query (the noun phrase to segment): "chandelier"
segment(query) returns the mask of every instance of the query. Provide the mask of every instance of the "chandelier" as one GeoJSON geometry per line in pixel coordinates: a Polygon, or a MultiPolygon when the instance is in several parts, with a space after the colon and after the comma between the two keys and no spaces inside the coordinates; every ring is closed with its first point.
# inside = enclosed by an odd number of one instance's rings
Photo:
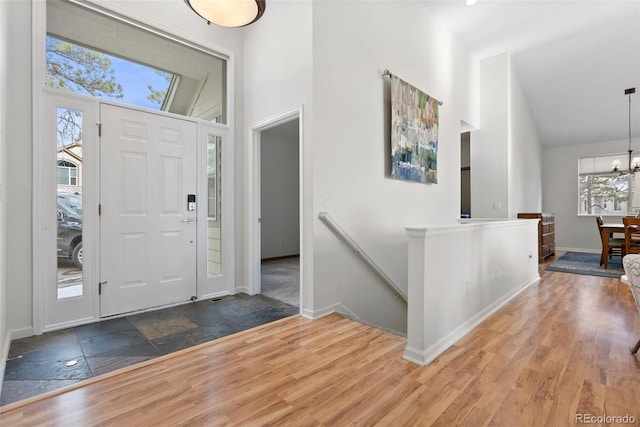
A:
{"type": "Polygon", "coordinates": [[[632,157],[633,151],[631,148],[631,94],[635,94],[635,88],[625,89],[625,95],[628,95],[629,112],[628,131],[628,170],[624,171],[620,169],[622,165],[621,161],[617,159],[612,162],[612,172],[622,175],[634,174],[640,170],[640,157],[632,157]]]}

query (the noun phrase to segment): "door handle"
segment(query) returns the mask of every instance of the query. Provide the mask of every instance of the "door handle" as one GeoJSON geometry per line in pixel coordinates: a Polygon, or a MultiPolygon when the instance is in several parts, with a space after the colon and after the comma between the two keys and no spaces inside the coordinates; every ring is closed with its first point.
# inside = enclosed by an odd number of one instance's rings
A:
{"type": "Polygon", "coordinates": [[[195,222],[195,220],[191,218],[188,218],[184,220],[179,221],[182,223],[186,223],[189,224],[195,222]]]}

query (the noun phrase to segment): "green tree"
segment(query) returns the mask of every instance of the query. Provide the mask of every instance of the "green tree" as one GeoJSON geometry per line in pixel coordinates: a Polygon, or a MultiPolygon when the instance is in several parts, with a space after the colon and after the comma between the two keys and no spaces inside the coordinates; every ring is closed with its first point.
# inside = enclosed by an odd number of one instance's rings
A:
{"type": "Polygon", "coordinates": [[[61,89],[67,89],[75,92],[84,93],[94,96],[107,96],[120,99],[123,95],[122,86],[116,82],[110,59],[102,53],[48,36],[46,42],[46,63],[47,71],[45,79],[45,86],[61,89]]]}
{"type": "Polygon", "coordinates": [[[588,214],[594,213],[592,209],[597,207],[604,211],[603,203],[607,201],[620,202],[627,201],[628,197],[629,180],[627,176],[609,175],[586,175],[580,177],[580,200],[585,204],[583,206],[588,214]]]}
{"type": "MultiPolygon", "coordinates": [[[[152,85],[147,85],[149,92],[147,99],[153,103],[158,105],[162,105],[167,95],[167,90],[158,90],[154,89],[152,85]]],[[[155,70],[157,75],[164,77],[167,82],[170,82],[172,78],[172,74],[167,72],[155,70]]]]}

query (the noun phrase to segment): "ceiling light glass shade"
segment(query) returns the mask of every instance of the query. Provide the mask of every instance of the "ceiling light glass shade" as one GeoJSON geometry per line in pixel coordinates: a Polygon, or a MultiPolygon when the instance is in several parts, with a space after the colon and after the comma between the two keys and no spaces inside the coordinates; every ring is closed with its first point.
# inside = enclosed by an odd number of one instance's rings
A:
{"type": "Polygon", "coordinates": [[[468,6],[470,6],[476,4],[478,0],[465,0],[465,4],[468,6]]]}
{"type": "Polygon", "coordinates": [[[241,27],[252,23],[259,19],[263,14],[265,10],[265,0],[184,0],[193,11],[204,19],[209,23],[227,27],[241,27]]]}
{"type": "Polygon", "coordinates": [[[613,161],[612,162],[612,169],[615,171],[619,171],[622,165],[621,161],[617,159],[613,161]]]}

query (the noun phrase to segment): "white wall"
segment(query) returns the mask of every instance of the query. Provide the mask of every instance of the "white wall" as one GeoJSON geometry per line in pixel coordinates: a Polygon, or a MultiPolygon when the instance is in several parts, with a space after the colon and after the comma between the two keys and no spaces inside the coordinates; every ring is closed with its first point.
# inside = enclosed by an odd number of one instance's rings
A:
{"type": "Polygon", "coordinates": [[[541,210],[541,143],[515,68],[509,55],[505,53],[481,61],[480,81],[481,115],[480,129],[471,133],[471,206],[473,218],[516,218],[518,212],[535,212],[541,210]]]}
{"type": "Polygon", "coordinates": [[[8,73],[9,51],[9,8],[7,2],[0,2],[0,378],[3,377],[5,364],[8,351],[9,339],[7,321],[7,288],[6,257],[6,235],[7,231],[6,204],[5,194],[6,190],[6,147],[8,143],[6,136],[6,116],[9,108],[9,104],[7,95],[8,83],[7,77],[8,73]]]}
{"type": "MultiPolygon", "coordinates": [[[[9,65],[5,78],[11,82],[2,100],[12,107],[6,111],[6,141],[12,142],[6,146],[6,158],[10,160],[10,169],[7,173],[4,196],[16,208],[7,210],[7,220],[6,245],[12,249],[7,252],[7,279],[6,290],[7,312],[7,328],[16,336],[29,335],[33,329],[32,260],[32,114],[32,59],[31,1],[11,1],[2,3],[10,18],[6,26],[2,25],[2,31],[6,33],[6,43],[12,48],[1,51],[9,65]]],[[[135,2],[124,0],[95,1],[100,6],[118,13],[213,50],[225,53],[241,52],[242,34],[236,30],[207,25],[205,21],[196,16],[183,2],[155,1],[155,7],[149,7],[151,2],[135,2]]],[[[235,82],[242,89],[242,61],[239,55],[235,57],[235,82]]],[[[241,134],[242,125],[236,118],[236,134],[241,134]]]]}
{"type": "Polygon", "coordinates": [[[525,287],[539,280],[537,253],[537,220],[513,220],[509,221],[490,221],[483,223],[468,223],[447,227],[416,227],[406,229],[409,236],[409,327],[405,358],[424,366],[463,336],[525,287]],[[454,253],[455,268],[442,261],[442,253],[454,253]]]}
{"type": "Polygon", "coordinates": [[[458,41],[417,1],[393,1],[349,2],[318,1],[313,3],[313,85],[314,107],[313,115],[314,189],[314,309],[319,313],[339,303],[351,312],[372,323],[398,330],[407,327],[401,304],[373,273],[338,240],[316,216],[325,209],[397,284],[407,290],[407,241],[404,225],[427,222],[438,224],[454,223],[460,214],[460,120],[474,125],[478,124],[478,64],[458,41]],[[385,153],[388,143],[384,138],[383,85],[382,73],[384,68],[441,101],[438,158],[438,185],[427,185],[389,179],[385,175],[385,153]]]}
{"type": "Polygon", "coordinates": [[[516,218],[519,212],[537,212],[541,210],[542,202],[542,148],[533,117],[530,111],[517,73],[510,59],[509,64],[509,109],[510,113],[509,128],[509,148],[508,209],[508,218],[516,218]]]}
{"type": "Polygon", "coordinates": [[[32,223],[32,149],[31,54],[31,2],[11,1],[4,7],[9,16],[8,25],[3,27],[7,37],[6,44],[12,47],[2,53],[6,55],[8,65],[5,79],[12,84],[7,85],[6,95],[2,100],[11,108],[6,109],[5,138],[6,142],[5,153],[11,169],[7,171],[4,192],[5,198],[14,208],[6,210],[7,229],[5,243],[11,250],[7,252],[6,260],[8,268],[7,273],[7,327],[11,330],[24,331],[28,334],[32,326],[32,223]]]}
{"type": "Polygon", "coordinates": [[[249,229],[257,225],[249,212],[251,184],[244,176],[252,176],[255,161],[251,157],[253,140],[250,127],[301,106],[303,110],[301,144],[301,157],[302,161],[301,182],[302,211],[300,219],[305,225],[300,249],[303,256],[301,263],[302,308],[309,310],[313,305],[313,231],[311,227],[313,220],[313,176],[312,111],[312,2],[284,0],[269,2],[263,18],[246,28],[243,50],[245,60],[244,73],[244,95],[242,99],[244,115],[244,145],[240,155],[236,151],[236,158],[245,160],[241,165],[237,161],[236,186],[236,213],[244,216],[243,228],[238,227],[236,253],[237,263],[242,262],[243,274],[235,275],[245,286],[260,265],[252,265],[254,255],[249,240],[249,229]]]}
{"type": "Polygon", "coordinates": [[[508,85],[509,73],[509,58],[507,54],[503,54],[494,57],[482,60],[480,64],[480,123],[479,130],[471,132],[471,218],[508,218],[508,196],[509,152],[508,147],[509,129],[508,125],[509,117],[509,89],[508,85]]]}
{"type": "MultiPolygon", "coordinates": [[[[613,141],[590,144],[570,145],[552,148],[544,148],[542,152],[542,180],[543,190],[542,205],[544,210],[555,214],[555,241],[556,249],[599,252],[601,248],[601,242],[597,230],[594,216],[588,215],[578,215],[578,159],[582,157],[589,157],[623,153],[624,157],[628,148],[628,140],[613,141]]],[[[620,217],[605,217],[605,222],[621,222],[620,217]]],[[[637,150],[640,145],[640,138],[635,138],[631,147],[637,150]]]]}
{"type": "Polygon", "coordinates": [[[293,255],[298,255],[300,251],[299,212],[299,156],[298,119],[291,122],[263,131],[260,140],[261,166],[261,259],[293,255]]]}

